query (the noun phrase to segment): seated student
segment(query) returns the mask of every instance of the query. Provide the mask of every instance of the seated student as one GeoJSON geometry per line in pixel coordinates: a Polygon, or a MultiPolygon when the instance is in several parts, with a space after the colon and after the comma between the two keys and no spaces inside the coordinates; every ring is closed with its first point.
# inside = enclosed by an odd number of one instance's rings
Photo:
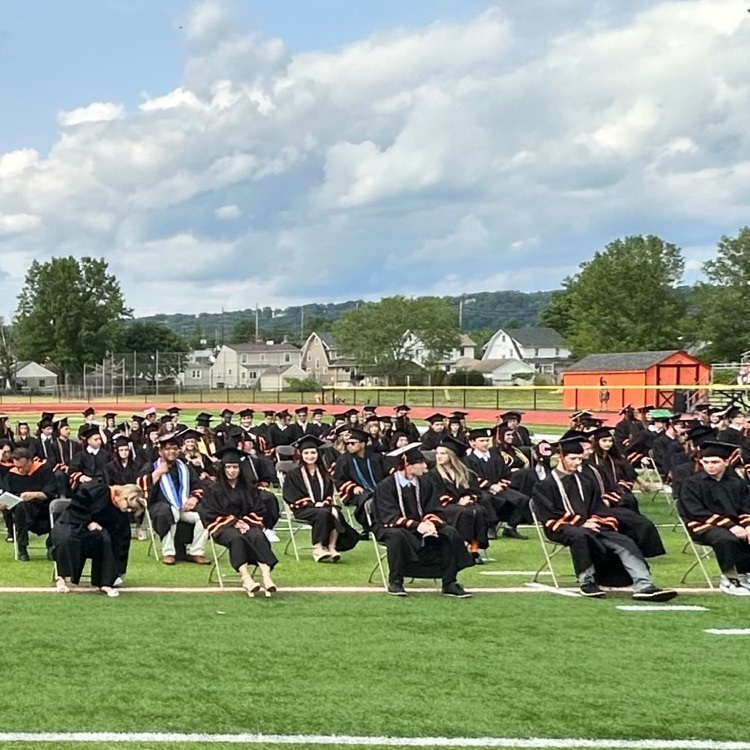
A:
{"type": "Polygon", "coordinates": [[[395,414],[393,425],[393,430],[406,434],[410,442],[420,442],[420,434],[418,428],[412,422],[409,416],[411,409],[408,405],[402,404],[394,408],[395,414]]]}
{"type": "Polygon", "coordinates": [[[276,413],[276,422],[270,426],[268,431],[269,445],[269,450],[275,452],[277,448],[284,446],[290,446],[296,440],[295,433],[290,424],[291,415],[286,408],[276,413]]]}
{"type": "MultiPolygon", "coordinates": [[[[617,475],[618,467],[614,458],[608,455],[615,443],[609,428],[602,427],[589,433],[578,433],[571,431],[563,435],[563,439],[578,436],[583,448],[581,473],[592,485],[599,501],[607,507],[607,512],[617,520],[619,532],[633,540],[645,558],[652,558],[665,555],[666,551],[657,528],[649,518],[640,514],[636,500],[626,485],[618,484],[612,477],[617,475]],[[600,452],[600,456],[611,459],[614,466],[603,460],[597,465],[594,459],[597,448],[600,452]]],[[[633,471],[627,463],[627,471],[633,471]]]]}
{"type": "MultiPolygon", "coordinates": [[[[0,439],[0,489],[5,487],[5,478],[9,472],[14,466],[11,456],[13,449],[9,440],[5,439],[0,439]]],[[[6,542],[13,543],[14,539],[13,534],[13,522],[12,511],[5,509],[1,511],[6,530],[6,542]]]]}
{"type": "Polygon", "coordinates": [[[83,445],[83,449],[73,457],[70,468],[69,479],[71,488],[75,491],[80,485],[95,482],[109,484],[109,478],[107,472],[107,465],[110,460],[110,456],[103,448],[103,439],[99,427],[95,425],[89,425],[82,428],[79,432],[83,445]]]}
{"type": "Polygon", "coordinates": [[[57,520],[51,534],[52,554],[57,566],[56,588],[59,593],[68,593],[67,580],[78,585],[87,559],[91,560],[91,584],[110,597],[117,597],[119,593],[115,587],[126,574],[130,547],[130,534],[129,513],[143,511],[145,504],[143,491],[135,484],[109,486],[99,483],[89,483],[81,486],[71,499],[70,503],[57,520]]]}
{"type": "Polygon", "coordinates": [[[491,525],[490,538],[495,538],[495,527],[500,521],[506,524],[501,535],[505,538],[527,540],[517,529],[518,524],[530,524],[532,520],[529,508],[531,498],[512,488],[513,476],[506,463],[497,452],[489,451],[492,440],[491,429],[481,428],[469,432],[470,449],[465,459],[468,467],[477,475],[479,485],[487,502],[485,506],[488,511],[494,510],[494,515],[490,511],[489,520],[491,525]]]}
{"type": "Polygon", "coordinates": [[[690,430],[684,447],[688,456],[688,461],[673,464],[671,471],[671,486],[675,501],[679,501],[682,485],[688,478],[703,471],[700,449],[704,443],[716,440],[715,430],[709,425],[700,424],[690,430]]]}
{"type": "Polygon", "coordinates": [[[669,472],[676,454],[683,453],[684,449],[679,437],[684,430],[684,426],[681,422],[679,416],[671,413],[666,410],[658,410],[652,413],[654,421],[663,425],[663,429],[656,437],[653,442],[652,449],[654,464],[663,482],[669,480],[669,472]]]}
{"type": "Polygon", "coordinates": [[[634,591],[633,598],[640,600],[667,601],[675,597],[677,592],[661,590],[653,584],[647,563],[637,545],[628,537],[618,532],[618,521],[601,501],[592,484],[579,472],[583,459],[584,450],[580,434],[559,441],[554,447],[559,451],[559,461],[550,475],[536,485],[533,498],[535,511],[549,540],[569,548],[582,595],[589,597],[601,598],[605,596],[599,585],[625,586],[631,581],[634,591]]]}
{"type": "Polygon", "coordinates": [[[54,430],[53,421],[49,419],[43,419],[37,423],[38,433],[37,437],[32,440],[30,449],[34,458],[38,458],[44,461],[53,469],[59,462],[59,458],[54,443],[53,434],[54,430]]]}
{"type": "Polygon", "coordinates": [[[700,447],[700,462],[703,470],[683,481],[677,505],[680,515],[685,521],[690,535],[695,542],[713,548],[722,575],[719,588],[723,593],[740,596],[750,596],[750,487],[731,470],[731,461],[737,449],[736,444],[707,441],[700,447]]]}
{"type": "Polygon", "coordinates": [[[181,442],[175,434],[163,436],[159,445],[159,458],[154,462],[148,462],[137,482],[147,494],[147,509],[155,532],[162,541],[162,563],[170,566],[176,564],[176,550],[175,535],[180,521],[193,527],[190,543],[186,547],[186,560],[204,566],[212,563],[204,556],[207,533],[196,509],[203,495],[203,489],[195,472],[179,459],[181,442]]]}
{"type": "Polygon", "coordinates": [[[6,437],[1,439],[7,439],[11,444],[13,448],[19,447],[22,448],[30,449],[33,439],[28,422],[19,422],[17,425],[17,431],[15,437],[11,437],[14,433],[10,432],[11,438],[6,437]]]}
{"type": "Polygon", "coordinates": [[[247,482],[240,468],[243,453],[235,448],[227,447],[216,453],[219,460],[216,480],[207,488],[198,509],[207,531],[215,542],[228,549],[232,568],[240,574],[243,588],[251,598],[261,590],[261,585],[254,581],[250,572],[250,565],[260,568],[266,596],[270,596],[278,590],[271,577],[271,571],[279,563],[263,531],[263,520],[261,514],[260,500],[257,488],[247,482]]]}
{"type": "Polygon", "coordinates": [[[365,502],[371,497],[377,484],[386,476],[381,455],[367,450],[368,434],[357,428],[351,428],[345,441],[347,451],[335,461],[334,482],[344,504],[354,507],[354,516],[365,532],[369,531],[364,507],[365,502]]]}
{"type": "Polygon", "coordinates": [[[515,438],[515,431],[508,423],[504,423],[497,431],[497,439],[496,449],[510,472],[511,488],[520,492],[530,498],[534,486],[539,479],[539,475],[531,465],[531,461],[527,453],[514,444],[515,438]]]}
{"type": "Polygon", "coordinates": [[[531,461],[533,458],[533,444],[530,431],[521,423],[523,416],[523,412],[517,411],[509,411],[500,415],[501,424],[497,427],[495,440],[496,446],[500,441],[500,431],[503,426],[507,426],[510,430],[512,434],[512,445],[519,449],[531,461]]]}
{"type": "Polygon", "coordinates": [[[446,416],[438,413],[427,417],[426,420],[430,426],[421,437],[421,442],[425,450],[434,450],[440,445],[446,429],[446,416]]]}
{"type": "Polygon", "coordinates": [[[432,576],[436,573],[441,577],[443,595],[465,599],[470,596],[457,581],[457,573],[475,563],[457,531],[447,523],[444,512],[430,482],[426,477],[427,466],[419,443],[414,443],[389,454],[400,459],[398,470],[377,485],[372,502],[374,532],[378,541],[386,546],[389,570],[388,593],[397,596],[407,596],[403,584],[405,576],[432,576]]]}
{"type": "Polygon", "coordinates": [[[468,547],[477,564],[483,564],[480,550],[489,548],[488,529],[488,514],[484,507],[478,502],[482,494],[475,474],[460,460],[466,455],[467,447],[462,443],[445,434],[436,449],[436,466],[428,471],[427,475],[443,509],[448,523],[455,528],[468,547]]]}
{"type": "Polygon", "coordinates": [[[401,466],[401,458],[397,451],[409,444],[409,439],[404,433],[396,432],[392,434],[392,451],[384,456],[384,470],[387,475],[393,474],[401,466]],[[390,454],[397,452],[395,456],[390,454]]]}
{"type": "Polygon", "coordinates": [[[354,548],[359,540],[359,533],[345,521],[340,509],[333,504],[334,485],[323,463],[320,451],[325,442],[309,434],[298,441],[294,446],[300,457],[299,465],[287,474],[284,482],[283,498],[291,510],[295,518],[310,524],[312,529],[313,559],[317,562],[338,562],[341,557],[340,553],[354,548]]]}
{"type": "Polygon", "coordinates": [[[638,512],[638,503],[632,491],[637,478],[635,471],[630,464],[621,456],[611,429],[606,427],[602,427],[588,434],[590,449],[585,458],[585,463],[595,468],[603,485],[602,498],[607,505],[628,508],[638,512]]]}
{"type": "Polygon", "coordinates": [[[200,449],[200,443],[203,436],[199,431],[188,429],[178,434],[182,447],[180,458],[195,471],[199,479],[204,482],[212,480],[215,474],[214,467],[214,462],[204,453],[200,449]]]}
{"type": "Polygon", "coordinates": [[[368,436],[368,447],[371,452],[383,454],[390,450],[390,442],[383,436],[380,418],[376,415],[370,415],[365,422],[364,429],[368,436]]]}
{"type": "Polygon", "coordinates": [[[63,418],[53,423],[55,437],[54,438],[54,444],[57,454],[59,462],[53,469],[58,483],[59,496],[63,497],[67,496],[69,487],[69,476],[70,466],[73,462],[74,456],[82,450],[80,442],[71,439],[71,430],[67,418],[63,418]]]}
{"type": "MultiPolygon", "coordinates": [[[[24,500],[13,508],[11,512],[12,519],[15,523],[17,536],[18,561],[26,562],[30,560],[28,552],[29,533],[32,532],[40,536],[48,534],[50,530],[49,521],[49,502],[56,497],[56,485],[54,475],[50,467],[43,460],[33,458],[27,449],[15,449],[10,456],[14,466],[5,475],[4,490],[24,500]]],[[[48,538],[47,542],[48,558],[50,555],[48,538]]]]}
{"type": "Polygon", "coordinates": [[[630,438],[625,447],[624,457],[636,469],[644,466],[644,459],[648,458],[654,442],[657,436],[663,431],[664,425],[661,423],[655,422],[651,416],[652,408],[641,412],[643,416],[642,421],[634,423],[630,438]]]}
{"type": "Polygon", "coordinates": [[[447,434],[448,434],[455,439],[465,444],[467,443],[467,432],[464,428],[464,420],[459,416],[451,416],[447,425],[447,434]]]}

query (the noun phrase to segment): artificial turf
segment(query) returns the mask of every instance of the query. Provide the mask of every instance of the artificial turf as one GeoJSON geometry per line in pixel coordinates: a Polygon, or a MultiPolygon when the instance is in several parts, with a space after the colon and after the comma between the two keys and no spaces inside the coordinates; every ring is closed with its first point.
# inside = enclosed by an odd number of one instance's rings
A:
{"type": "Polygon", "coordinates": [[[425,595],[404,600],[366,595],[336,596],[289,595],[270,600],[251,600],[238,596],[146,594],[113,600],[90,596],[6,595],[2,599],[4,633],[2,659],[9,699],[4,702],[1,725],[4,732],[156,732],[320,734],[384,736],[436,736],[747,739],[745,722],[727,719],[746,713],[747,641],[707,635],[704,628],[735,627],[748,622],[745,602],[716,596],[690,598],[709,608],[706,612],[627,613],[616,610],[616,600],[591,601],[547,595],[480,596],[466,602],[425,595]]]}

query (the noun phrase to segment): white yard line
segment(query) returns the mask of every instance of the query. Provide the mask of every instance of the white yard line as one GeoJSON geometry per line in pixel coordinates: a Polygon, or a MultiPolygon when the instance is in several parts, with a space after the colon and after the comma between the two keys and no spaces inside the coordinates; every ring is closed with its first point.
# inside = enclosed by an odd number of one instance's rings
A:
{"type": "Polygon", "coordinates": [[[750,629],[708,629],[703,632],[714,635],[733,636],[750,636],[750,629]]]}
{"type": "Polygon", "coordinates": [[[556,588],[556,587],[538,583],[527,583],[526,587],[532,590],[560,595],[569,597],[582,598],[582,595],[576,591],[571,589],[556,588]]]}
{"type": "Polygon", "coordinates": [[[355,747],[383,746],[388,747],[427,747],[528,748],[543,750],[557,749],[590,748],[594,750],[750,750],[750,741],[674,740],[645,739],[641,740],[621,740],[564,738],[560,739],[534,738],[499,738],[483,737],[475,738],[356,736],[316,735],[228,734],[133,733],[0,733],[0,743],[110,743],[131,744],[138,743],[161,744],[167,743],[232,745],[237,744],[271,746],[278,745],[339,745],[355,747]]]}
{"type": "Polygon", "coordinates": [[[703,612],[708,611],[708,608],[695,605],[664,605],[654,604],[652,605],[621,605],[616,607],[618,610],[628,612],[672,612],[676,611],[695,612],[703,612]]]}

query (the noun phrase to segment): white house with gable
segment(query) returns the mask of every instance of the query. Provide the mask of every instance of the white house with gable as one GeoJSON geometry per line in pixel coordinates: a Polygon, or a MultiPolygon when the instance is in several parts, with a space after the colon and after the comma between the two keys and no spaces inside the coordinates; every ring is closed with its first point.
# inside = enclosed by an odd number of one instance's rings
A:
{"type": "Polygon", "coordinates": [[[566,347],[560,334],[551,328],[543,327],[514,328],[499,329],[484,347],[483,360],[518,360],[533,365],[536,371],[556,378],[561,370],[568,363],[571,353],[566,347]]]}

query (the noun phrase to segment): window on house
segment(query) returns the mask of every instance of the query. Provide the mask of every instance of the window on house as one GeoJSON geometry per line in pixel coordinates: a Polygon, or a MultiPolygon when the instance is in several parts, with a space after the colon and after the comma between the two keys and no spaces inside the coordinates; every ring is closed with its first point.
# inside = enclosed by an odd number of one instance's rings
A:
{"type": "Polygon", "coordinates": [[[307,355],[307,361],[309,364],[312,360],[312,355],[313,354],[309,353],[307,355]]]}
{"type": "Polygon", "coordinates": [[[246,354],[242,354],[241,357],[241,363],[243,364],[247,364],[248,362],[248,355],[246,354]]]}
{"type": "Polygon", "coordinates": [[[232,369],[230,369],[232,368],[228,369],[228,374],[231,375],[232,375],[232,369]]]}
{"type": "Polygon", "coordinates": [[[291,361],[291,356],[289,353],[285,353],[284,356],[284,363],[290,363],[291,361]]]}
{"type": "Polygon", "coordinates": [[[322,370],[323,375],[328,373],[328,369],[329,368],[325,367],[322,370]]]}
{"type": "Polygon", "coordinates": [[[315,368],[316,370],[320,369],[320,361],[321,360],[317,359],[315,361],[315,368]]]}
{"type": "Polygon", "coordinates": [[[262,353],[260,355],[260,361],[265,361],[265,355],[266,354],[262,353]]]}
{"type": "Polygon", "coordinates": [[[243,370],[241,373],[241,379],[244,380],[246,379],[247,375],[246,371],[243,370]]]}
{"type": "Polygon", "coordinates": [[[44,379],[40,379],[38,385],[39,388],[43,388],[46,386],[46,382],[44,379]]]}
{"type": "Polygon", "coordinates": [[[197,380],[201,380],[202,374],[201,370],[192,370],[191,373],[191,379],[197,380]]]}

